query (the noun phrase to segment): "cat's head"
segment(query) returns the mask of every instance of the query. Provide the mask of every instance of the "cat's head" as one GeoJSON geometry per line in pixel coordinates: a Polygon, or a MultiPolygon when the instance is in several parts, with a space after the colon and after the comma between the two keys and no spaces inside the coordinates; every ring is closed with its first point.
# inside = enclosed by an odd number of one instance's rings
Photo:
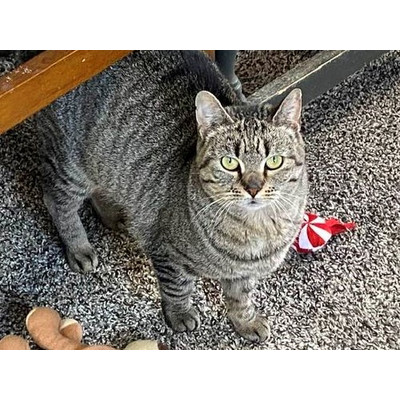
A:
{"type": "Polygon", "coordinates": [[[302,103],[301,89],[294,89],[282,102],[276,112],[271,115],[271,109],[261,105],[244,105],[224,108],[215,96],[203,90],[196,96],[196,116],[199,134],[195,167],[201,185],[209,197],[215,201],[231,201],[233,205],[249,210],[261,209],[272,201],[278,200],[286,193],[290,193],[301,177],[305,162],[304,145],[300,132],[300,122],[302,103]]]}

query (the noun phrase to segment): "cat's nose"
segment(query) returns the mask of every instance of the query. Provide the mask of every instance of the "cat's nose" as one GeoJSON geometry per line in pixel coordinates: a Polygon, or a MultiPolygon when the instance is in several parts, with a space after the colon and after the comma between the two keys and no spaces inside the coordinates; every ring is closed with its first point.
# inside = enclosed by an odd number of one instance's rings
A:
{"type": "Polygon", "coordinates": [[[247,188],[246,191],[254,198],[260,190],[259,188],[247,188]]]}
{"type": "Polygon", "coordinates": [[[264,183],[262,177],[261,178],[258,174],[252,173],[248,174],[248,175],[243,177],[242,183],[245,190],[254,198],[257,194],[262,188],[264,183]]]}

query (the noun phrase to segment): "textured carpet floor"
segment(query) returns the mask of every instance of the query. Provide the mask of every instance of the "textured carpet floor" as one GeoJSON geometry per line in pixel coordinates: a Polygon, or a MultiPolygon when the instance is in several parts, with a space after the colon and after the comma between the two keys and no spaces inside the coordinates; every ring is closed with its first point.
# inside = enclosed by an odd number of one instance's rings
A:
{"type": "MultiPolygon", "coordinates": [[[[25,334],[24,319],[30,308],[39,305],[53,306],[64,316],[76,318],[83,323],[85,341],[92,343],[107,343],[121,347],[132,340],[142,338],[159,339],[174,349],[245,349],[259,348],[280,349],[389,349],[400,349],[400,240],[399,235],[400,199],[400,53],[393,52],[378,60],[308,105],[304,111],[304,135],[307,147],[311,189],[308,208],[326,216],[330,215],[357,222],[358,230],[334,238],[325,249],[315,255],[301,256],[291,252],[285,265],[271,277],[260,283],[255,295],[257,306],[269,317],[272,333],[270,342],[260,345],[248,343],[233,332],[226,318],[220,287],[215,281],[199,282],[195,300],[201,314],[202,327],[194,333],[173,334],[164,324],[160,311],[160,304],[156,281],[149,264],[133,243],[103,227],[88,205],[81,211],[90,239],[99,252],[100,264],[94,273],[84,276],[71,272],[66,265],[57,234],[42,203],[38,177],[35,133],[29,121],[0,137],[0,337],[8,333],[25,334]]],[[[238,57],[238,76],[254,77],[252,81],[244,81],[244,88],[260,86],[272,77],[251,71],[252,65],[264,65],[272,71],[271,63],[276,59],[278,64],[285,55],[268,52],[243,52],[238,57]]]]}
{"type": "Polygon", "coordinates": [[[33,57],[40,53],[40,51],[34,50],[20,50],[8,51],[0,50],[0,76],[4,75],[9,72],[13,70],[19,66],[33,57]]]}
{"type": "Polygon", "coordinates": [[[255,51],[239,51],[237,55],[236,69],[236,73],[240,78],[243,88],[243,93],[247,96],[251,94],[264,85],[268,83],[289,70],[299,63],[306,60],[316,54],[319,51],[272,51],[259,50],[255,51]]]}

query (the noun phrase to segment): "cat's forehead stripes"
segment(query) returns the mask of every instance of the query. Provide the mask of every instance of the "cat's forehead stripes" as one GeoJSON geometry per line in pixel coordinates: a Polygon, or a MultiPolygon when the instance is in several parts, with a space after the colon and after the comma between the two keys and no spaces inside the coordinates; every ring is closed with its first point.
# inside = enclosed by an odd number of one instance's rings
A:
{"type": "Polygon", "coordinates": [[[268,141],[270,130],[270,125],[264,122],[253,118],[251,119],[247,119],[241,120],[239,124],[234,129],[232,140],[236,140],[235,146],[236,154],[239,159],[244,154],[249,153],[258,154],[265,158],[269,152],[270,148],[268,141]]]}
{"type": "Polygon", "coordinates": [[[266,140],[258,136],[249,137],[246,135],[241,136],[243,137],[228,138],[227,142],[227,151],[232,152],[237,158],[241,158],[244,154],[257,154],[265,158],[268,155],[270,147],[266,140]]]}
{"type": "Polygon", "coordinates": [[[240,158],[241,150],[241,145],[240,141],[236,141],[234,145],[234,153],[237,158],[240,158]]]}
{"type": "Polygon", "coordinates": [[[257,149],[258,153],[264,156],[265,157],[268,153],[268,147],[264,140],[260,138],[257,138],[257,149]]]}

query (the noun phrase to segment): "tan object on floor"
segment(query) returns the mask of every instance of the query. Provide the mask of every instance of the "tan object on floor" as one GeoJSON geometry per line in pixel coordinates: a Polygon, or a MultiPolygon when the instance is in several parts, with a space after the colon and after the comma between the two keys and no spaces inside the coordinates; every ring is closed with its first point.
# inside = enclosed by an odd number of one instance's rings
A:
{"type": "MultiPolygon", "coordinates": [[[[81,325],[75,319],[66,319],[62,320],[58,312],[50,308],[44,307],[34,308],[28,315],[26,319],[26,326],[29,333],[37,345],[43,349],[52,350],[117,350],[116,348],[104,345],[95,345],[91,346],[81,343],[83,334],[81,325]]],[[[0,340],[0,350],[29,350],[29,343],[19,336],[9,335],[0,340]]],[[[156,341],[148,340],[141,340],[129,343],[125,349],[132,350],[166,350],[166,346],[160,344],[156,341]]]]}
{"type": "Polygon", "coordinates": [[[27,341],[21,337],[13,335],[9,335],[0,340],[0,350],[30,350],[29,345],[27,341]]]}

